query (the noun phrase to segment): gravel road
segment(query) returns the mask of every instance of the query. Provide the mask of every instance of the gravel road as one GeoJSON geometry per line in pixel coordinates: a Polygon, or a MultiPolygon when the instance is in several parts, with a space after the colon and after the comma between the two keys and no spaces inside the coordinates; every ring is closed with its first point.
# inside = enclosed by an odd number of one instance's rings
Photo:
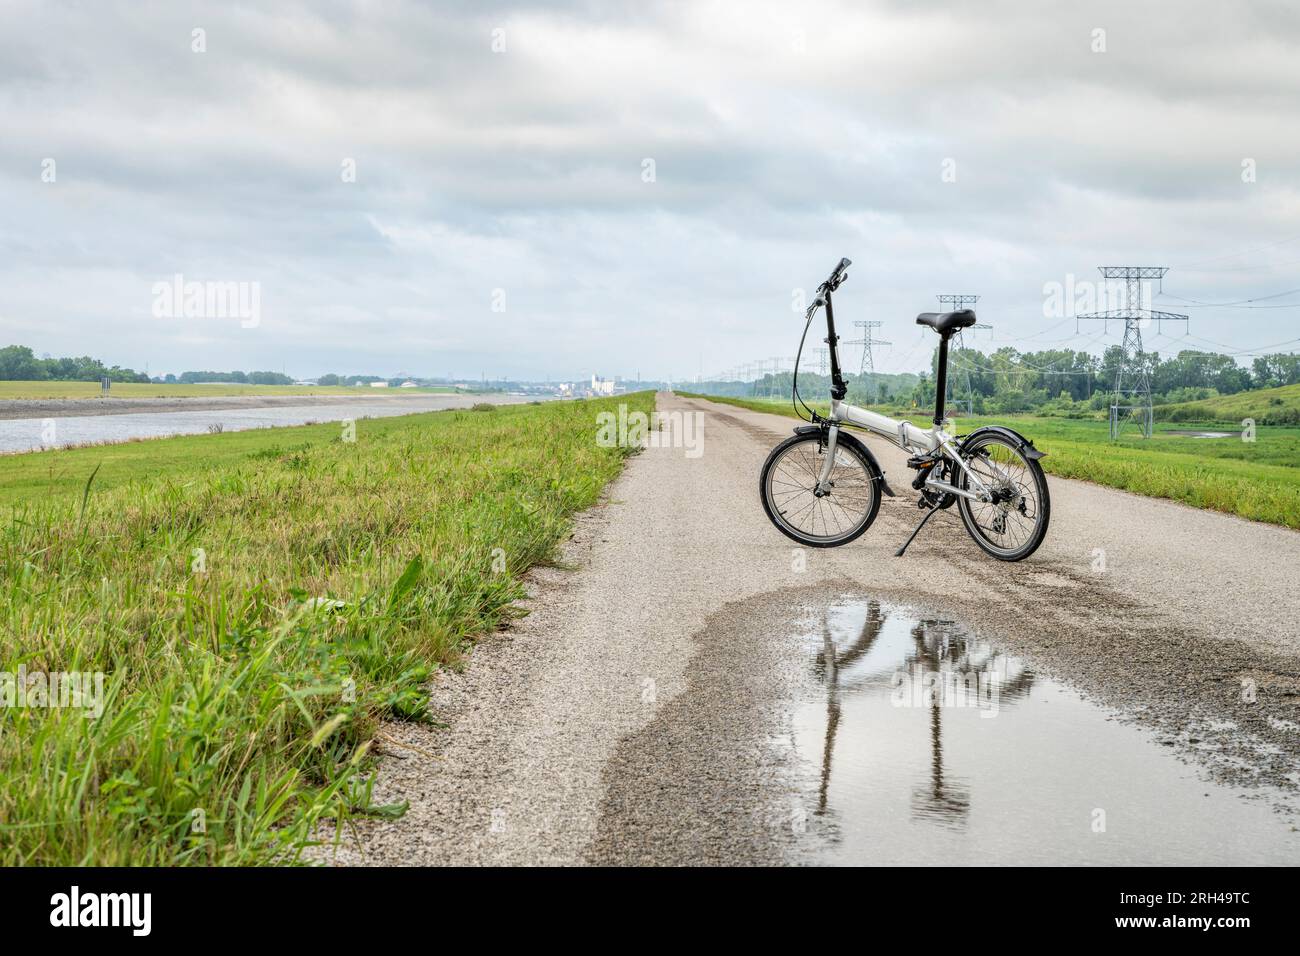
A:
{"type": "Polygon", "coordinates": [[[802,552],[768,523],[757,498],[757,475],[768,452],[797,423],[788,419],[661,393],[659,410],[703,415],[702,455],[692,457],[679,447],[651,448],[632,460],[600,506],[580,517],[566,553],[575,570],[542,569],[532,574],[529,617],[480,643],[463,672],[436,678],[432,705],[442,727],[386,726],[378,800],[410,800],[411,810],[398,821],[360,823],[327,859],[339,864],[773,863],[797,859],[798,834],[780,824],[807,785],[789,726],[792,703],[801,692],[801,646],[786,639],[795,617],[850,591],[947,615],[1149,731],[1228,782],[1295,792],[1300,764],[1300,533],[1078,482],[1051,478],[1052,527],[1035,557],[1015,566],[987,559],[969,540],[953,510],[933,519],[903,559],[891,556],[919,517],[902,454],[879,440],[868,440],[900,497],[885,500],[873,529],[849,547],[802,552]],[[1257,690],[1257,700],[1243,701],[1243,680],[1257,690]]]}

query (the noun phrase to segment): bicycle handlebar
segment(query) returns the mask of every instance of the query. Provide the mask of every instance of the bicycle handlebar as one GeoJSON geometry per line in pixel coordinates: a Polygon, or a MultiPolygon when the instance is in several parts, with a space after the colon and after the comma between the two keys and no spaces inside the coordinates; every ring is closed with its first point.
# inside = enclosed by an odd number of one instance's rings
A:
{"type": "Polygon", "coordinates": [[[847,280],[847,274],[843,271],[851,265],[851,260],[843,257],[830,275],[818,288],[816,297],[813,303],[814,308],[825,304],[825,294],[834,291],[847,280]]]}

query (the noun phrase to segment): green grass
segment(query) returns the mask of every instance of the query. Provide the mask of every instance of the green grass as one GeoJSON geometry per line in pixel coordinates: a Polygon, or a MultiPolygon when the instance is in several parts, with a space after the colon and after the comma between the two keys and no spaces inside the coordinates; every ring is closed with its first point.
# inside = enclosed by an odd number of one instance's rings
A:
{"type": "Polygon", "coordinates": [[[1259,425],[1300,425],[1300,383],[1273,388],[1242,392],[1231,395],[1222,395],[1200,401],[1157,406],[1154,411],[1157,420],[1173,422],[1218,422],[1235,424],[1238,428],[1243,420],[1251,418],[1259,425]]]}
{"type": "Polygon", "coordinates": [[[187,438],[6,457],[0,479],[7,506],[0,547],[0,673],[101,672],[107,676],[106,709],[97,720],[70,708],[0,707],[0,864],[253,864],[296,861],[322,823],[362,814],[397,815],[404,809],[372,804],[369,748],[381,717],[426,718],[424,686],[433,669],[453,664],[471,640],[514,616],[524,570],[552,559],[574,513],[594,503],[629,451],[596,445],[596,411],[622,403],[649,412],[654,396],[644,393],[611,400],[501,407],[491,413],[447,412],[357,422],[356,443],[341,442],[338,425],[187,438]],[[55,466],[48,485],[15,483],[13,465],[55,466]]]}
{"type": "MultiPolygon", "coordinates": [[[[113,383],[108,398],[166,398],[189,397],[338,395],[343,396],[405,394],[458,393],[457,389],[447,386],[434,386],[402,389],[398,388],[379,389],[366,386],[327,386],[249,385],[233,383],[186,384],[113,383]]],[[[38,399],[97,398],[101,396],[100,384],[95,382],[0,381],[0,399],[38,399]]]]}
{"type": "MultiPolygon", "coordinates": [[[[37,500],[80,496],[90,472],[95,471],[94,489],[98,493],[123,485],[150,481],[165,477],[171,484],[183,484],[212,470],[280,457],[308,449],[319,449],[340,439],[342,424],[337,422],[312,425],[259,429],[219,434],[136,440],[128,442],[0,456],[0,507],[37,500]]],[[[358,434],[377,440],[396,430],[406,430],[414,421],[437,420],[449,413],[436,412],[419,415],[363,419],[356,423],[358,434]]]]}
{"type": "MultiPolygon", "coordinates": [[[[1172,434],[1186,425],[1174,423],[1158,425],[1152,440],[1129,436],[1112,443],[1107,422],[1028,416],[956,418],[957,432],[963,434],[982,424],[1005,424],[1023,433],[1048,455],[1041,461],[1046,471],[1154,497],[1166,498],[1263,522],[1300,529],[1300,427],[1258,426],[1254,443],[1244,441],[1238,436],[1211,439],[1172,434]]],[[[700,395],[695,397],[776,414],[794,416],[789,400],[745,400],[700,395]]],[[[907,418],[924,425],[930,415],[915,411],[907,418]]]]}

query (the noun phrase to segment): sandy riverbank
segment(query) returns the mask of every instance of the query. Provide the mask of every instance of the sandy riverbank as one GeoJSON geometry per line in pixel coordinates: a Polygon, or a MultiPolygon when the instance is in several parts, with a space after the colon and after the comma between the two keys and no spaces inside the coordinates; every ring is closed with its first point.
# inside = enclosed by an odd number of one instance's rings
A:
{"type": "Polygon", "coordinates": [[[0,420],[5,420],[125,414],[156,413],[276,407],[333,406],[377,401],[394,402],[428,403],[430,399],[446,400],[440,407],[451,408],[469,407],[476,403],[510,404],[528,400],[525,396],[501,394],[473,395],[432,395],[425,393],[416,395],[386,394],[335,396],[298,395],[124,398],[48,399],[16,399],[0,400],[0,420]]]}

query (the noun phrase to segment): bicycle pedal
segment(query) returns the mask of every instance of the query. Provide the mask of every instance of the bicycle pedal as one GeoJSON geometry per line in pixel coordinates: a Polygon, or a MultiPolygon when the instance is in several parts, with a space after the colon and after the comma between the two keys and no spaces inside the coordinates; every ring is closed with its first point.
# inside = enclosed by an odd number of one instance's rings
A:
{"type": "Polygon", "coordinates": [[[920,491],[924,488],[930,472],[939,461],[929,456],[912,456],[907,463],[908,467],[918,471],[918,473],[911,482],[912,489],[920,491]]]}

